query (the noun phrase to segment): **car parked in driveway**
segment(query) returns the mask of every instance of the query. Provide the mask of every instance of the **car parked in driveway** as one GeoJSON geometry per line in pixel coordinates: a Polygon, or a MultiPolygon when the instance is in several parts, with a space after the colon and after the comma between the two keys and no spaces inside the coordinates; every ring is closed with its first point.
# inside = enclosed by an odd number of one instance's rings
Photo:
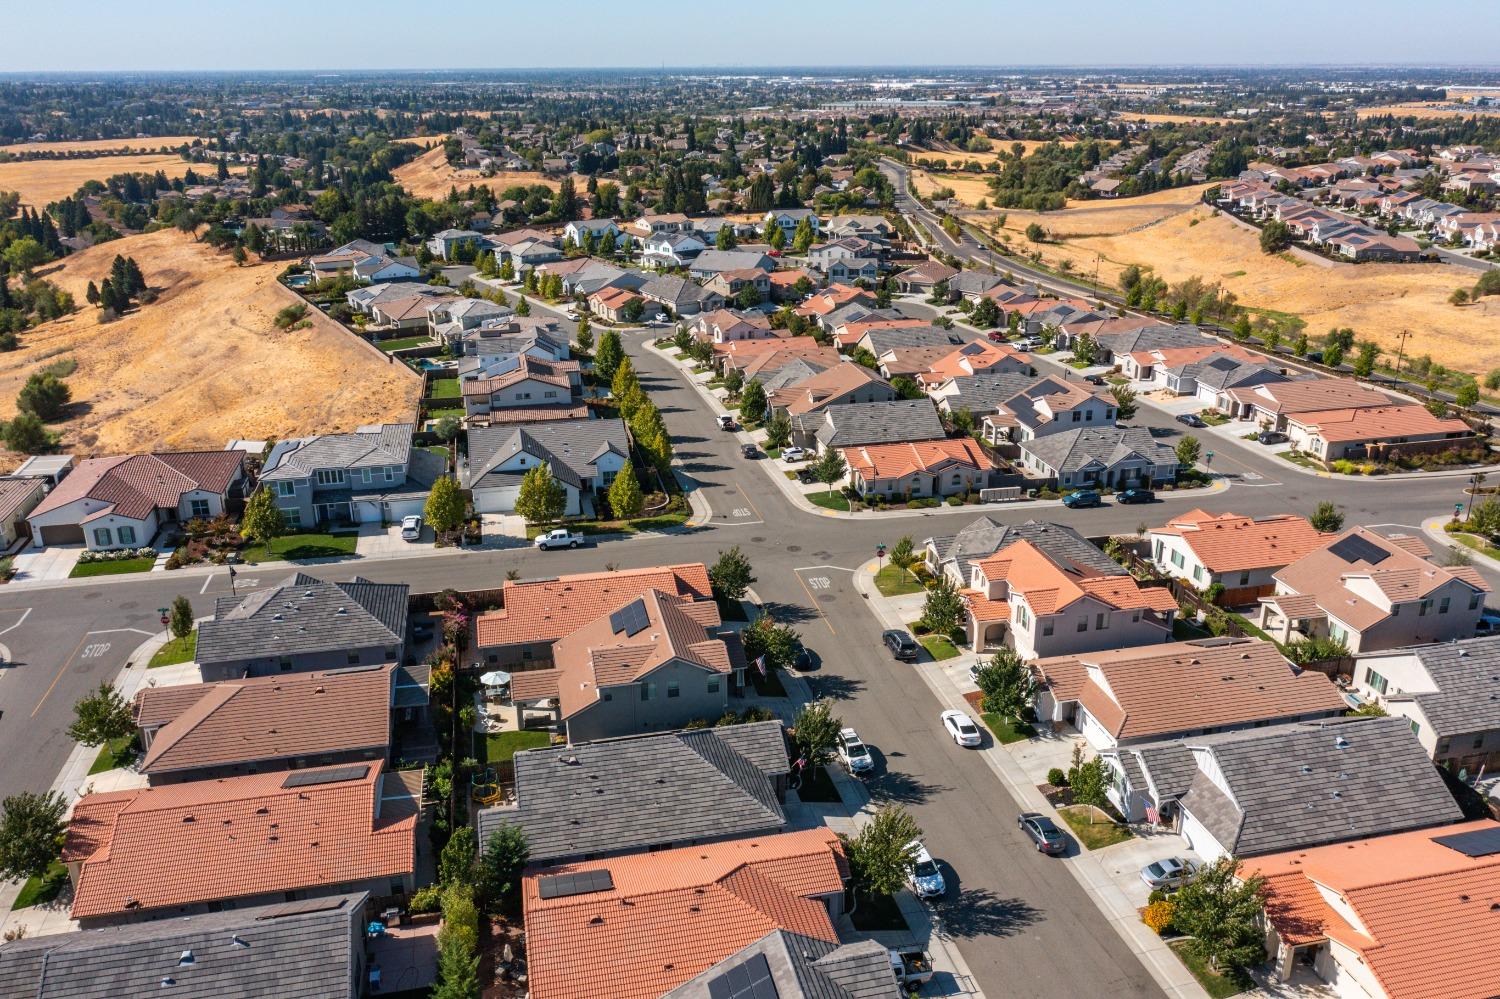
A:
{"type": "Polygon", "coordinates": [[[1262,431],[1256,435],[1257,442],[1263,445],[1272,445],[1289,442],[1289,438],[1287,434],[1277,431],[1262,431]]]}
{"type": "Polygon", "coordinates": [[[1181,887],[1197,876],[1198,866],[1187,858],[1169,857],[1147,865],[1141,869],[1140,876],[1143,882],[1152,889],[1181,887]]]}
{"type": "Polygon", "coordinates": [[[851,774],[858,774],[871,770],[875,764],[867,746],[862,741],[854,728],[846,727],[839,732],[837,743],[837,753],[842,763],[851,774]]]}
{"type": "Polygon", "coordinates": [[[1187,413],[1175,416],[1176,422],[1194,428],[1203,428],[1207,424],[1196,414],[1187,413]]]}
{"type": "Polygon", "coordinates": [[[882,632],[882,641],[896,659],[902,661],[914,661],[920,653],[920,646],[907,631],[896,629],[890,629],[882,632]]]}
{"type": "Polygon", "coordinates": [[[401,538],[408,542],[415,542],[421,540],[423,521],[420,515],[410,515],[403,517],[401,523],[401,538]]]}
{"type": "Polygon", "coordinates": [[[977,726],[969,716],[961,711],[950,709],[942,712],[940,719],[945,730],[953,739],[957,745],[967,748],[975,748],[981,745],[982,737],[977,726]]]}
{"type": "Polygon", "coordinates": [[[1094,507],[1101,506],[1102,498],[1099,493],[1093,490],[1075,490],[1061,497],[1064,506],[1070,509],[1094,507]]]}
{"type": "Polygon", "coordinates": [[[1061,855],[1067,851],[1067,838],[1049,817],[1037,812],[1025,812],[1018,817],[1018,826],[1033,842],[1038,852],[1050,855],[1061,855]]]}
{"type": "Polygon", "coordinates": [[[1153,490],[1141,488],[1128,488],[1116,493],[1114,498],[1117,503],[1124,504],[1149,503],[1154,502],[1156,498],[1153,490]]]}
{"type": "Polygon", "coordinates": [[[781,454],[782,460],[789,463],[807,460],[811,455],[809,451],[799,446],[790,446],[782,449],[781,454]]]}
{"type": "Polygon", "coordinates": [[[941,870],[920,840],[914,840],[907,846],[912,852],[911,864],[908,870],[908,882],[914,894],[923,899],[942,897],[946,892],[946,884],[941,870]]]}

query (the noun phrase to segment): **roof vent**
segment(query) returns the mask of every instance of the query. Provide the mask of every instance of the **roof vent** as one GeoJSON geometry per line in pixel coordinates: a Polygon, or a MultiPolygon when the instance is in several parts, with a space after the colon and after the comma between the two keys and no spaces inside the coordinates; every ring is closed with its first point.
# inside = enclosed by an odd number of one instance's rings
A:
{"type": "Polygon", "coordinates": [[[1334,744],[1336,749],[1344,749],[1349,748],[1350,744],[1347,739],[1340,735],[1336,737],[1334,744]]]}
{"type": "Polygon", "coordinates": [[[262,806],[256,809],[256,814],[269,814],[269,808],[266,806],[262,806]]]}
{"type": "Polygon", "coordinates": [[[1465,894],[1461,894],[1458,899],[1462,902],[1467,902],[1471,900],[1469,895],[1465,894]]]}
{"type": "Polygon", "coordinates": [[[177,963],[178,967],[190,967],[196,964],[196,960],[191,948],[182,952],[177,963]]]}
{"type": "Polygon", "coordinates": [[[279,613],[273,615],[272,621],[283,621],[283,616],[279,613]]]}
{"type": "Polygon", "coordinates": [[[231,936],[231,942],[230,946],[235,949],[249,949],[249,943],[240,936],[236,934],[231,936]]]}
{"type": "Polygon", "coordinates": [[[191,823],[195,822],[195,817],[192,815],[184,815],[181,820],[184,823],[191,823]]]}
{"type": "Polygon", "coordinates": [[[170,987],[176,984],[176,980],[168,976],[162,978],[160,984],[162,988],[170,987]]]}
{"type": "Polygon", "coordinates": [[[1310,775],[1312,772],[1312,767],[1304,763],[1300,768],[1301,773],[1305,775],[1310,775]]]}
{"type": "Polygon", "coordinates": [[[1339,801],[1342,797],[1342,790],[1334,790],[1331,794],[1332,798],[1339,801]]]}
{"type": "Polygon", "coordinates": [[[569,766],[576,766],[581,764],[577,756],[572,754],[559,757],[559,762],[564,765],[569,766]]]}
{"type": "Polygon", "coordinates": [[[589,921],[589,925],[602,925],[604,921],[603,917],[599,915],[594,915],[589,921]]]}
{"type": "Polygon", "coordinates": [[[347,611],[346,608],[341,606],[336,610],[335,615],[347,615],[347,611]]]}

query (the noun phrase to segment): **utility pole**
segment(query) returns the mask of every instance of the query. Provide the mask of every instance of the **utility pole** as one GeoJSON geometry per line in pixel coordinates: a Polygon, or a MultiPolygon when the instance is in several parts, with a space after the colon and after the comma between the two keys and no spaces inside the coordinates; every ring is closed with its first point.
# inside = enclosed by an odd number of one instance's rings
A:
{"type": "Polygon", "coordinates": [[[1405,342],[1413,335],[1409,330],[1404,329],[1398,336],[1400,343],[1398,350],[1398,357],[1395,369],[1395,374],[1399,379],[1404,353],[1405,342]]]}

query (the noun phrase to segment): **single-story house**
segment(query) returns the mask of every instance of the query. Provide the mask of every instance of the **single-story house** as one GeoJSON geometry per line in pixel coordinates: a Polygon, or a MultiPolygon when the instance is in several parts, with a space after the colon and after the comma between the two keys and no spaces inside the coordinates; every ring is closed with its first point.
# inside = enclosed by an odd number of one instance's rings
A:
{"type": "Polygon", "coordinates": [[[897,399],[881,402],[841,405],[811,412],[793,419],[793,439],[801,446],[821,451],[825,449],[944,439],[947,435],[941,418],[931,400],[924,398],[911,400],[897,399]]]}
{"type": "Polygon", "coordinates": [[[842,453],[848,467],[850,483],[860,495],[900,499],[911,497],[943,497],[975,493],[988,486],[993,465],[979,444],[971,438],[962,438],[844,448],[842,453]]]}
{"type": "Polygon", "coordinates": [[[1248,604],[1275,591],[1274,573],[1323,545],[1328,538],[1318,533],[1304,516],[1285,514],[1256,518],[1227,512],[1215,514],[1196,508],[1147,533],[1151,562],[1163,573],[1182,580],[1201,590],[1217,585],[1225,587],[1220,602],[1228,607],[1248,604]]]}
{"type": "Polygon", "coordinates": [[[1031,439],[1020,443],[1021,462],[1028,476],[1055,484],[1058,489],[1098,488],[1123,488],[1133,486],[1148,486],[1175,481],[1179,466],[1174,449],[1156,440],[1146,427],[1123,428],[1082,428],[1031,439]]]}
{"type": "Polygon", "coordinates": [[[1309,378],[1227,389],[1227,414],[1236,419],[1250,421],[1266,429],[1284,432],[1292,415],[1347,409],[1387,408],[1392,406],[1392,398],[1385,393],[1369,388],[1350,378],[1309,378]]]}
{"type": "Polygon", "coordinates": [[[939,261],[925,260],[895,275],[898,289],[904,294],[930,294],[940,284],[956,276],[960,271],[939,261]]]}
{"type": "Polygon", "coordinates": [[[1423,405],[1413,404],[1363,408],[1346,408],[1290,414],[1286,416],[1286,432],[1295,448],[1326,462],[1347,458],[1382,458],[1394,452],[1419,453],[1475,447],[1479,439],[1463,419],[1435,416],[1423,405]]]}
{"type": "Polygon", "coordinates": [[[1407,719],[1421,744],[1435,763],[1472,777],[1500,766],[1500,699],[1494,695],[1500,694],[1500,637],[1486,636],[1360,654],[1353,668],[1352,690],[1362,699],[1382,706],[1389,714],[1407,719]]]}
{"type": "Polygon", "coordinates": [[[7,550],[30,535],[29,516],[42,501],[48,486],[48,479],[14,476],[0,477],[0,550],[7,550]]]}
{"type": "Polygon", "coordinates": [[[474,508],[477,513],[506,513],[514,511],[524,476],[533,467],[545,464],[567,493],[564,516],[579,516],[594,493],[607,491],[616,474],[630,462],[630,437],[624,421],[618,418],[599,420],[566,420],[541,423],[470,428],[467,459],[460,469],[462,484],[472,491],[474,508]]]}

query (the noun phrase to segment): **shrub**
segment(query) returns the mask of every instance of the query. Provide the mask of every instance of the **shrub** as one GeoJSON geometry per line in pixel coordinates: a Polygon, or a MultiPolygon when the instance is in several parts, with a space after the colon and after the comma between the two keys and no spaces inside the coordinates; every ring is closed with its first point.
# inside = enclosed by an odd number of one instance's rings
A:
{"type": "Polygon", "coordinates": [[[1053,767],[1047,772],[1047,783],[1055,787],[1063,787],[1067,786],[1067,775],[1061,768],[1053,767]]]}
{"type": "Polygon", "coordinates": [[[409,911],[413,914],[436,912],[440,908],[442,895],[442,887],[437,884],[431,884],[416,890],[409,899],[409,911]]]}
{"type": "Polygon", "coordinates": [[[1147,906],[1142,917],[1144,923],[1156,933],[1160,935],[1171,929],[1175,915],[1176,906],[1172,901],[1162,900],[1151,903],[1147,906]]]}
{"type": "Polygon", "coordinates": [[[958,496],[951,496],[946,499],[947,506],[956,507],[963,504],[962,498],[958,496]]]}

